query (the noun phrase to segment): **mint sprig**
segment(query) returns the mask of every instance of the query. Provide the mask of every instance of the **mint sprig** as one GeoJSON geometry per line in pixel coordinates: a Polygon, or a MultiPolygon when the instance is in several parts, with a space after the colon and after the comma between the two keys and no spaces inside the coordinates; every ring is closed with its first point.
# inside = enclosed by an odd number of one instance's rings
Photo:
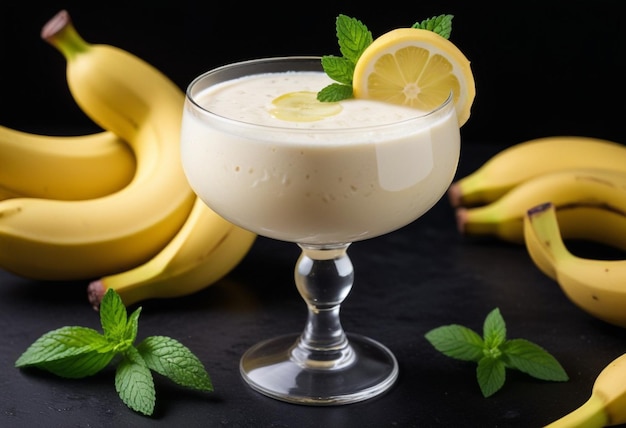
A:
{"type": "Polygon", "coordinates": [[[119,396],[128,407],[135,411],[149,416],[153,413],[156,401],[156,396],[152,371],[168,378],[177,384],[188,388],[209,392],[213,391],[211,379],[199,359],[186,347],[174,339],[164,336],[149,336],[136,346],[134,345],[138,330],[138,322],[141,306],[129,315],[120,297],[113,289],[109,289],[105,294],[100,305],[100,318],[103,334],[91,328],[75,326],[67,326],[48,332],[35,341],[15,362],[16,368],[36,367],[65,378],[81,378],[93,375],[107,366],[115,357],[119,357],[115,375],[115,387],[119,396]]]}
{"type": "MultiPolygon", "coordinates": [[[[353,79],[354,69],[360,56],[373,41],[372,33],[368,29],[360,20],[341,14],[336,18],[336,33],[340,51],[342,56],[327,55],[322,57],[321,62],[325,73],[336,82],[329,85],[318,92],[317,99],[322,102],[336,102],[353,97],[353,79]]],[[[432,31],[447,39],[450,38],[453,15],[439,15],[413,24],[412,28],[424,29],[432,31]]]]}
{"type": "Polygon", "coordinates": [[[317,96],[318,100],[324,102],[334,102],[353,97],[352,80],[356,63],[363,52],[373,41],[372,34],[362,22],[355,18],[340,14],[336,19],[336,33],[340,50],[342,57],[331,55],[322,56],[321,62],[324,70],[329,77],[337,82],[329,85],[321,90],[317,96]]]}
{"type": "Polygon", "coordinates": [[[507,368],[518,370],[538,379],[550,381],[568,381],[568,376],[563,368],[555,358],[543,348],[525,339],[507,339],[507,332],[505,323],[498,308],[494,308],[486,317],[483,327],[483,337],[469,328],[455,324],[435,328],[425,334],[426,339],[439,351],[449,357],[465,361],[472,361],[477,363],[477,381],[484,397],[489,397],[502,388],[505,382],[507,368]]]}
{"type": "Polygon", "coordinates": [[[447,39],[451,36],[452,20],[455,15],[447,14],[443,14],[441,15],[426,19],[420,22],[416,22],[411,28],[422,29],[429,30],[434,32],[447,39]]]}

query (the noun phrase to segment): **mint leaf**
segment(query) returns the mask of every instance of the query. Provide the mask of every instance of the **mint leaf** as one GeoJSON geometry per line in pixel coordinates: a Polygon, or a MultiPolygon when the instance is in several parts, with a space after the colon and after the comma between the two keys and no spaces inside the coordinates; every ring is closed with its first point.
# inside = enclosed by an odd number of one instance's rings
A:
{"type": "Polygon", "coordinates": [[[365,48],[373,42],[373,38],[371,33],[363,23],[357,19],[340,14],[336,20],[336,33],[340,50],[344,58],[355,64],[365,48]]]}
{"type": "Polygon", "coordinates": [[[108,289],[102,300],[99,308],[101,324],[103,331],[105,337],[112,342],[118,342],[123,340],[125,336],[127,319],[127,311],[119,295],[112,289],[108,289]]]}
{"type": "Polygon", "coordinates": [[[123,334],[123,339],[127,346],[131,346],[135,342],[138,331],[138,319],[141,312],[141,307],[139,307],[129,316],[126,324],[126,328],[123,334]]]}
{"type": "Polygon", "coordinates": [[[483,336],[486,348],[496,348],[506,341],[506,326],[498,308],[496,308],[489,313],[486,318],[483,325],[483,336]]]}
{"type": "Polygon", "coordinates": [[[150,369],[166,377],[180,385],[191,388],[206,391],[213,391],[213,387],[209,376],[199,359],[186,347],[177,341],[168,337],[160,336],[152,336],[143,340],[137,347],[138,351],[150,369]]]}
{"type": "Polygon", "coordinates": [[[32,366],[46,370],[58,376],[68,378],[79,378],[89,376],[98,372],[107,365],[115,355],[111,345],[103,336],[93,329],[82,327],[64,327],[45,334],[33,343],[18,359],[14,365],[19,368],[32,366]]]}
{"type": "Polygon", "coordinates": [[[345,58],[334,56],[325,56],[321,58],[322,65],[327,75],[332,79],[342,84],[348,85],[352,86],[352,80],[354,71],[355,63],[345,58]]]}
{"type": "Polygon", "coordinates": [[[564,369],[554,357],[541,347],[525,339],[513,339],[507,340],[507,331],[505,322],[498,308],[494,308],[487,316],[483,324],[483,338],[469,328],[454,324],[433,329],[425,334],[425,338],[440,352],[447,356],[460,360],[477,362],[477,380],[484,397],[490,397],[504,385],[506,368],[515,369],[539,379],[551,381],[567,381],[568,377],[564,369]]]}
{"type": "Polygon", "coordinates": [[[213,387],[209,376],[199,359],[186,347],[174,339],[163,336],[156,336],[145,339],[139,346],[139,350],[133,346],[137,336],[141,306],[128,316],[127,311],[120,297],[113,289],[108,289],[99,307],[101,323],[103,334],[87,327],[64,327],[48,332],[35,341],[15,362],[16,368],[36,367],[65,378],[80,378],[92,375],[103,369],[118,355],[122,357],[116,369],[115,386],[122,401],[131,409],[146,415],[151,415],[155,405],[155,390],[151,369],[168,377],[176,383],[180,385],[204,391],[212,391],[213,387]]]}
{"type": "Polygon", "coordinates": [[[48,362],[60,360],[78,356],[89,353],[93,351],[106,352],[112,349],[110,345],[103,336],[95,330],[84,327],[63,327],[44,334],[32,344],[18,359],[15,363],[17,368],[32,366],[37,366],[48,362]]]}
{"type": "Polygon", "coordinates": [[[116,369],[115,380],[115,387],[122,401],[130,408],[146,415],[151,415],[154,410],[156,400],[156,396],[153,378],[149,368],[139,353],[134,347],[130,347],[126,351],[122,360],[116,369]]]}
{"type": "Polygon", "coordinates": [[[116,354],[115,352],[111,351],[104,353],[96,351],[90,351],[85,353],[56,360],[43,362],[37,365],[40,368],[48,371],[58,376],[68,378],[72,378],[76,379],[91,376],[97,373],[109,364],[116,354]]]}
{"type": "Polygon", "coordinates": [[[445,355],[456,359],[468,361],[478,361],[482,358],[484,346],[482,338],[475,332],[468,328],[458,325],[450,325],[436,328],[432,330],[425,335],[426,339],[439,351],[445,355]]]}
{"type": "Polygon", "coordinates": [[[351,98],[353,94],[353,89],[351,85],[347,85],[336,83],[334,83],[327,86],[318,92],[317,97],[318,100],[324,102],[336,102],[345,99],[351,98]]]}
{"type": "Polygon", "coordinates": [[[506,357],[507,365],[532,376],[539,379],[553,381],[568,381],[568,376],[559,362],[543,348],[535,344],[523,339],[514,339],[507,342],[501,349],[506,357]]]}
{"type": "Polygon", "coordinates": [[[487,356],[479,360],[476,372],[479,386],[484,397],[488,397],[492,395],[500,389],[501,389],[505,382],[506,374],[506,365],[501,360],[487,356]]]}
{"type": "Polygon", "coordinates": [[[441,15],[437,16],[424,20],[420,22],[416,22],[411,28],[424,29],[432,31],[449,40],[451,33],[452,20],[454,16],[449,14],[447,15],[441,15]]]}
{"type": "Polygon", "coordinates": [[[104,335],[110,342],[115,344],[115,351],[122,352],[129,348],[135,341],[138,329],[138,319],[141,312],[141,307],[137,308],[129,317],[127,314],[127,310],[122,301],[120,296],[112,289],[108,289],[103,298],[99,310],[100,310],[101,324],[103,329],[104,335]]]}

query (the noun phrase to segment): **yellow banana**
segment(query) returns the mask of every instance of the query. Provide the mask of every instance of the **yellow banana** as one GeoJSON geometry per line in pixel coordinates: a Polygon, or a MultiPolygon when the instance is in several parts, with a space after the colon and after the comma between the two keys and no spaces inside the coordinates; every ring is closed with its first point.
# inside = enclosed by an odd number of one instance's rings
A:
{"type": "Polygon", "coordinates": [[[602,370],[594,382],[590,396],[586,402],[572,412],[549,424],[544,428],[598,428],[622,424],[626,424],[626,384],[624,380],[626,376],[626,353],[615,359],[602,370]]]}
{"type": "Polygon", "coordinates": [[[15,192],[0,185],[0,201],[7,199],[14,198],[22,196],[21,195],[15,192]]]}
{"type": "Polygon", "coordinates": [[[566,246],[560,232],[555,206],[549,202],[530,209],[524,219],[524,230],[525,244],[528,252],[535,265],[545,274],[557,282],[564,293],[572,302],[585,312],[606,322],[617,326],[626,327],[626,290],[623,285],[626,281],[626,260],[610,260],[594,259],[579,257],[571,253],[566,246]]]}
{"type": "Polygon", "coordinates": [[[104,277],[89,284],[88,295],[92,306],[97,309],[106,290],[112,288],[119,294],[125,305],[152,298],[166,298],[187,295],[208,287],[229,273],[242,259],[248,252],[256,237],[254,233],[240,228],[228,222],[207,207],[198,197],[190,215],[178,233],[160,253],[146,263],[127,271],[104,277]]]}
{"type": "Polygon", "coordinates": [[[30,197],[69,200],[89,199],[107,195],[121,189],[131,181],[135,172],[135,158],[130,148],[121,138],[110,132],[102,132],[78,136],[53,136],[34,134],[0,126],[0,183],[4,188],[24,197],[30,197]]]}
{"type": "Polygon", "coordinates": [[[519,184],[495,201],[483,206],[471,208],[459,207],[456,213],[458,230],[466,236],[490,236],[506,241],[520,244],[524,244],[523,220],[528,209],[545,202],[552,202],[556,208],[563,237],[570,239],[591,239],[626,250],[626,178],[626,169],[618,170],[587,168],[576,168],[551,172],[531,178],[519,184]]]}
{"type": "Polygon", "coordinates": [[[532,177],[558,170],[574,168],[605,168],[626,171],[626,146],[618,143],[596,138],[575,136],[554,136],[529,140],[506,148],[488,160],[474,172],[452,183],[448,191],[449,202],[454,206],[476,206],[492,202],[500,197],[513,187],[532,177]]]}
{"type": "MultiPolygon", "coordinates": [[[[570,206],[556,207],[556,213],[563,239],[568,240],[581,240],[595,242],[626,251],[626,215],[602,207],[582,206],[570,206]]],[[[480,238],[491,237],[516,244],[524,244],[523,229],[523,216],[504,219],[493,219],[488,223],[482,223],[479,227],[472,217],[472,211],[468,210],[466,215],[459,213],[459,223],[465,222],[469,229],[465,234],[480,238]]]]}
{"type": "Polygon", "coordinates": [[[67,60],[67,79],[72,95],[83,111],[103,129],[114,133],[129,143],[137,160],[136,173],[131,182],[121,190],[99,198],[77,201],[65,201],[31,198],[17,198],[0,201],[0,267],[24,277],[46,280],[92,279],[130,269],[152,258],[171,240],[185,222],[193,206],[195,196],[187,181],[181,166],[179,143],[184,94],[173,82],[149,64],[126,51],[109,45],[92,45],[83,40],[74,27],[67,12],[62,10],[43,27],[42,37],[61,52],[67,60]]]}

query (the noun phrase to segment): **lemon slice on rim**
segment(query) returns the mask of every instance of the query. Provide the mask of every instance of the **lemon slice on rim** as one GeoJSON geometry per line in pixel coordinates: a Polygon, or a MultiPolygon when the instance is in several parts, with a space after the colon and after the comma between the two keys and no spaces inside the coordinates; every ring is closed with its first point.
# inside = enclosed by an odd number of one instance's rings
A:
{"type": "Polygon", "coordinates": [[[425,110],[431,110],[444,102],[452,92],[460,127],[469,119],[470,111],[475,95],[475,84],[469,61],[461,51],[452,42],[430,30],[411,28],[400,28],[388,32],[374,40],[364,51],[356,63],[353,78],[353,92],[355,98],[365,98],[406,105],[425,110]]]}

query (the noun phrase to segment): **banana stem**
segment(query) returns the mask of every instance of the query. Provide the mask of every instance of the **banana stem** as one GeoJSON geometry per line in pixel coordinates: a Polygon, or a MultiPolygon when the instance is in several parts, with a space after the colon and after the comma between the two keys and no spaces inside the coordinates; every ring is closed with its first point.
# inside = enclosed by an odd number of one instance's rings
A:
{"type": "Polygon", "coordinates": [[[605,409],[605,405],[604,400],[597,395],[592,395],[584,404],[570,413],[544,427],[545,428],[601,428],[610,425],[605,409]]]}
{"type": "Polygon", "coordinates": [[[65,56],[67,60],[71,60],[76,55],[89,49],[89,45],[79,34],[74,27],[69,14],[66,10],[61,10],[43,26],[41,33],[42,38],[56,48],[65,56]]]}

